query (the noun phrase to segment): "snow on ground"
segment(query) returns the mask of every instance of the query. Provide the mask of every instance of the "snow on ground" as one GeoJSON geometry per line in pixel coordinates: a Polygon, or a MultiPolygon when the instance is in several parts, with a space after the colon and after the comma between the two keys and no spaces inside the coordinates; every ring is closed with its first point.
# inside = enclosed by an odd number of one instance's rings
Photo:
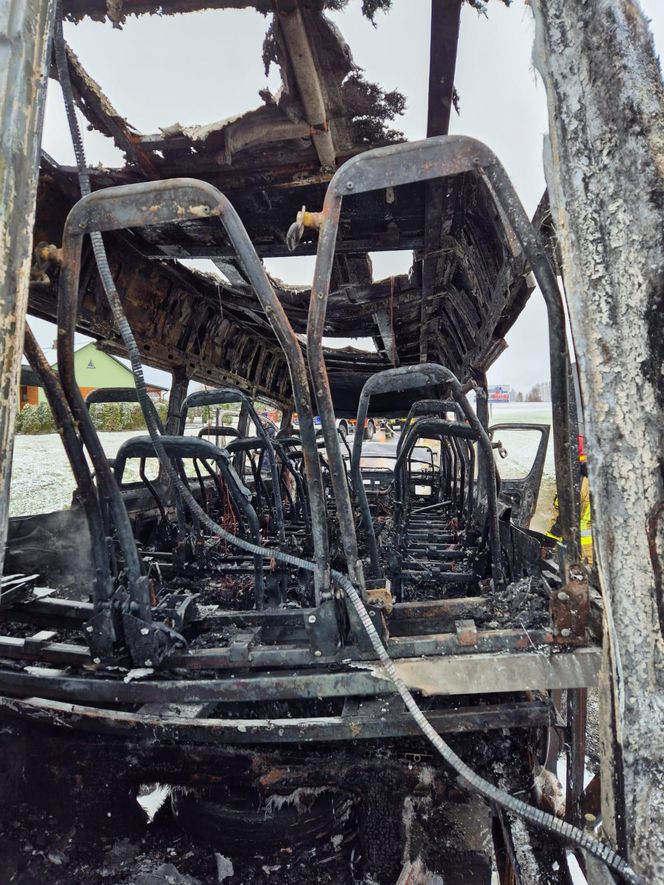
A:
{"type": "MultiPolygon", "coordinates": [[[[15,516],[49,512],[70,506],[74,489],[74,482],[59,434],[30,435],[18,435],[15,440],[10,507],[10,515],[15,516]]],[[[539,437],[532,432],[502,431],[496,434],[502,441],[508,452],[507,458],[499,460],[499,469],[505,478],[526,475],[534,458],[539,437]]],[[[512,403],[492,405],[491,423],[532,423],[551,424],[551,403],[512,403]]],[[[550,438],[538,509],[531,528],[541,531],[547,527],[555,491],[553,443],[550,438]]],[[[99,434],[104,449],[109,457],[114,457],[123,441],[139,434],[135,431],[103,432],[99,434]]],[[[364,452],[389,457],[396,448],[396,440],[381,441],[377,440],[365,444],[364,452]]]]}

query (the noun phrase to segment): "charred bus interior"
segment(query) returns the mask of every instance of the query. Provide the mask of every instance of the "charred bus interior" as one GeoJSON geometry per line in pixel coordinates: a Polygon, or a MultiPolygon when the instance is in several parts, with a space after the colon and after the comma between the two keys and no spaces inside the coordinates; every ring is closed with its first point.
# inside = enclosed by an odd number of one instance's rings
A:
{"type": "Polygon", "coordinates": [[[187,881],[191,881],[384,882],[567,883],[572,865],[595,862],[632,882],[630,869],[592,830],[600,811],[594,790],[584,790],[586,700],[600,667],[601,601],[578,554],[577,419],[547,200],[531,221],[490,146],[448,133],[460,2],[433,2],[431,72],[428,139],[410,144],[388,127],[400,99],[361,79],[341,34],[325,17],[325,2],[213,3],[213,7],[252,7],[271,17],[266,50],[281,70],[282,90],[242,117],[210,126],[141,135],[122,118],[63,41],[62,20],[94,16],[120,25],[125,15],[194,11],[207,3],[66,1],[45,24],[50,75],[59,81],[71,122],[78,106],[90,126],[113,138],[126,157],[124,169],[87,168],[78,126],[71,127],[79,168],[64,167],[41,153],[28,313],[57,323],[58,365],[52,370],[27,324],[24,352],[49,401],[78,486],[69,510],[10,519],[0,602],[0,713],[13,747],[22,747],[21,775],[6,778],[3,828],[17,882],[46,867],[51,881],[187,881]],[[554,425],[522,426],[540,440],[532,469],[521,481],[500,477],[501,430],[489,421],[486,374],[537,282],[547,302],[554,425]],[[85,400],[75,381],[73,355],[77,330],[132,363],[136,388],[97,390],[85,400]],[[108,458],[89,416],[93,402],[140,402],[147,428],[108,458]],[[554,447],[563,544],[530,529],[548,444],[554,447]],[[290,253],[317,256],[310,289],[290,287],[267,274],[261,259],[290,253]],[[370,417],[403,419],[395,454],[377,464],[366,452],[363,428],[370,417]],[[41,858],[23,854],[25,794],[55,784],[43,799],[41,858]],[[162,423],[145,391],[142,364],[172,372],[168,417],[162,423]],[[87,833],[116,835],[143,832],[142,854],[117,848],[98,866],[87,833]],[[413,250],[411,273],[374,280],[369,252],[413,250]],[[233,403],[238,425],[188,432],[191,410],[233,403]],[[170,797],[148,828],[135,803],[148,784],[169,787],[170,797]],[[281,411],[281,427],[270,435],[254,409],[257,399],[281,411]],[[375,351],[327,348],[327,338],[372,337],[375,351]],[[210,258],[225,276],[223,284],[177,260],[210,258]],[[337,432],[337,418],[356,418],[354,435],[337,432]],[[72,824],[88,854],[65,840],[72,824]]]}

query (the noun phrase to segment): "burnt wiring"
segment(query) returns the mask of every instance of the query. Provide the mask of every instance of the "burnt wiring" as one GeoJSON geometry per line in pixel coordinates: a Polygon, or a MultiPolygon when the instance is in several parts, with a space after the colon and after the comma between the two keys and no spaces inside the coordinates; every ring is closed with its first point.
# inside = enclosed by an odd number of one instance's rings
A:
{"type": "MultiPolygon", "coordinates": [[[[443,758],[477,794],[525,820],[578,846],[599,859],[631,885],[639,885],[641,878],[613,849],[574,826],[520,800],[481,777],[462,760],[433,728],[398,672],[374,626],[356,588],[347,575],[331,569],[332,580],[343,592],[355,610],[378,658],[418,727],[443,758]]],[[[314,563],[276,549],[267,548],[237,537],[212,520],[179,477],[163,446],[146,385],[138,346],[126,316],[111,273],[101,233],[97,231],[90,233],[94,254],[104,290],[129,358],[134,376],[138,398],[155,452],[171,484],[177,503],[184,501],[189,509],[211,533],[247,553],[313,572],[316,567],[314,563]]],[[[55,26],[55,50],[57,67],[77,163],[82,196],[92,193],[82,139],[77,120],[66,52],[62,23],[62,6],[59,0],[55,26]]]]}

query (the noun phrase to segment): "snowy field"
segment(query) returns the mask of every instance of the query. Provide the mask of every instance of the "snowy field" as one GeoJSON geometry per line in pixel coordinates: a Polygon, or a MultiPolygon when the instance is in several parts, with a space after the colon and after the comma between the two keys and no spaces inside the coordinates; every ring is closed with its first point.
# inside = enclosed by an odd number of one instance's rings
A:
{"type": "MultiPolygon", "coordinates": [[[[16,436],[11,491],[10,514],[14,516],[49,512],[64,508],[71,503],[74,481],[58,434],[34,435],[22,435],[16,436]]],[[[508,452],[508,457],[498,463],[501,473],[505,478],[526,475],[535,455],[538,435],[528,432],[503,431],[498,434],[508,452]]],[[[514,403],[509,404],[494,404],[492,408],[491,423],[530,423],[551,424],[551,403],[514,403]]],[[[555,490],[552,440],[550,438],[541,495],[537,512],[532,527],[539,530],[546,527],[555,490]]],[[[100,433],[100,439],[108,456],[113,458],[123,441],[137,435],[136,431],[100,433]]],[[[377,440],[367,444],[367,451],[377,454],[383,452],[388,456],[396,446],[395,440],[381,442],[377,440]]]]}

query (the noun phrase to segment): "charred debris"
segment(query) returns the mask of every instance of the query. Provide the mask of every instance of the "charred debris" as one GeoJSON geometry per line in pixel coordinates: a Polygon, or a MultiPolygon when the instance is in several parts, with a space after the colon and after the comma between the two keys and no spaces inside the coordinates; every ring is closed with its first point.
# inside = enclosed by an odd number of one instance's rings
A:
{"type": "MultiPolygon", "coordinates": [[[[14,293],[3,301],[2,530],[6,537],[0,613],[0,711],[4,742],[21,769],[3,778],[4,834],[13,881],[32,881],[45,866],[52,881],[275,881],[490,882],[493,868],[503,884],[569,882],[568,850],[589,870],[638,881],[624,860],[591,831],[600,814],[597,779],[584,791],[586,699],[601,665],[601,598],[579,561],[575,473],[578,418],[572,389],[557,254],[546,198],[531,221],[491,148],[469,138],[448,135],[461,2],[432,0],[428,139],[408,144],[392,126],[404,99],[364,80],[343,37],[324,14],[335,3],[68,0],[56,10],[45,0],[18,3],[11,59],[20,87],[3,123],[4,145],[24,163],[11,170],[4,224],[15,246],[3,285],[14,293]],[[182,13],[248,6],[268,16],[265,63],[279,65],[283,87],[253,111],[223,122],[140,134],[116,111],[64,42],[61,22],[90,16],[120,27],[128,15],[182,13]],[[540,435],[537,458],[524,480],[502,479],[495,458],[502,428],[489,426],[486,377],[537,281],[546,301],[550,336],[554,447],[563,544],[530,530],[549,439],[549,426],[523,427],[540,435]],[[13,411],[26,310],[58,324],[58,367],[52,371],[27,325],[24,352],[52,408],[78,486],[70,510],[7,519],[13,411]],[[59,80],[71,122],[77,105],[91,127],[114,139],[127,161],[121,169],[87,168],[77,125],[71,125],[79,168],[64,168],[39,150],[39,116],[47,74],[59,80]],[[74,331],[91,334],[104,350],[130,358],[137,388],[97,390],[85,402],[74,380],[74,331]],[[106,457],[88,413],[91,402],[140,401],[149,433],[124,443],[113,461],[106,457]],[[392,463],[377,468],[363,452],[363,428],[369,416],[405,418],[392,463]],[[291,288],[267,274],[261,260],[290,252],[318,257],[311,289],[291,288]],[[233,403],[239,412],[238,426],[184,433],[191,409],[233,403]],[[172,372],[168,417],[163,425],[145,392],[141,364],[172,372]],[[395,249],[414,252],[411,273],[375,281],[368,253],[395,249]],[[156,783],[170,785],[171,796],[147,834],[135,797],[156,783]],[[376,352],[327,349],[323,338],[372,337],[376,352]],[[21,804],[45,782],[56,785],[39,821],[21,804]],[[256,399],[282,411],[277,436],[269,435],[254,408],[256,399]],[[227,283],[179,264],[178,259],[211,258],[227,283]],[[100,867],[91,833],[113,846],[100,867]],[[43,822],[37,861],[22,854],[43,822]],[[341,417],[357,418],[353,437],[336,430],[341,417]],[[564,787],[556,779],[560,756],[567,757],[564,787]],[[141,850],[118,837],[142,832],[141,850]],[[70,825],[81,834],[78,848],[66,836],[70,825]],[[177,846],[165,860],[160,839],[177,846]],[[207,389],[187,394],[192,379],[207,389]]],[[[364,2],[369,17],[391,4],[364,2]]]]}

